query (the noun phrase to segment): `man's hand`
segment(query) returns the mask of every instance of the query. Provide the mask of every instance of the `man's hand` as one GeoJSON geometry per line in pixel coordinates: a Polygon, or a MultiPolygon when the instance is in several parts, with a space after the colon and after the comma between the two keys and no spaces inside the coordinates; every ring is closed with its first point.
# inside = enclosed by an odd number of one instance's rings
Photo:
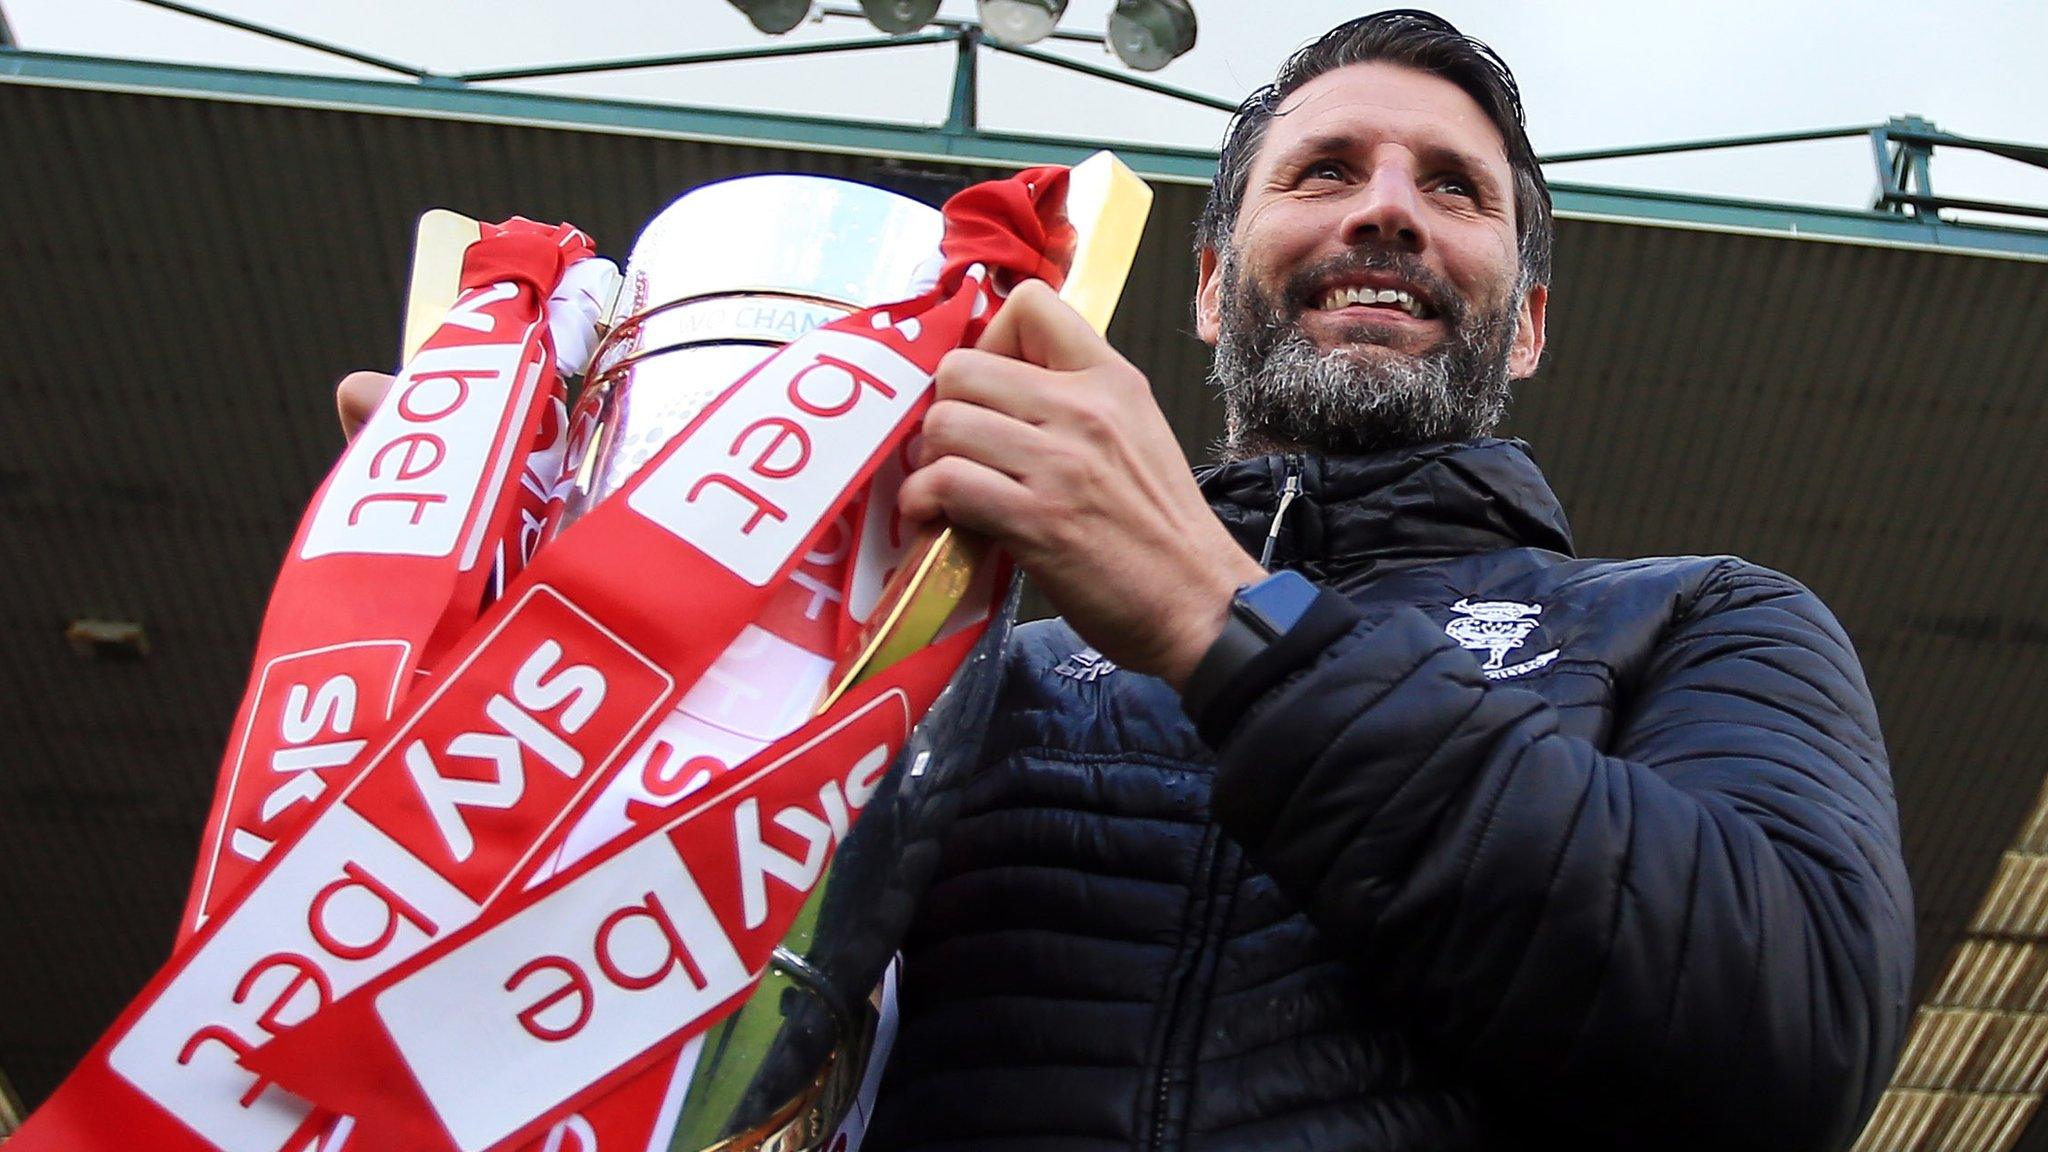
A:
{"type": "Polygon", "coordinates": [[[1080,636],[1112,660],[1180,687],[1222,628],[1234,588],[1265,575],[1214,516],[1193,481],[1187,461],[1151,394],[1149,382],[1042,282],[1026,281],[1013,292],[975,349],[950,352],[938,367],[935,403],[925,419],[920,465],[905,482],[898,500],[907,518],[939,518],[992,537],[1009,549],[1080,636]]]}
{"type": "Polygon", "coordinates": [[[336,389],[337,411],[345,439],[352,441],[374,413],[390,390],[395,378],[390,374],[368,371],[358,371],[349,374],[340,381],[336,389]]]}

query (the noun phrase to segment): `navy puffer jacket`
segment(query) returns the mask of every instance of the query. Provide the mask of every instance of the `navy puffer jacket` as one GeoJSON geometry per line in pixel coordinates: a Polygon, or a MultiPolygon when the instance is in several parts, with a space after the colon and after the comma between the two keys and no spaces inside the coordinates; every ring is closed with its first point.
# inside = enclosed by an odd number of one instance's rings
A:
{"type": "Polygon", "coordinates": [[[1848,1143],[1888,1077],[1909,1011],[1912,916],[1884,747],[1851,643],[1818,599],[1791,579],[1732,558],[1576,560],[1555,498],[1518,443],[1489,441],[1362,458],[1279,457],[1230,465],[1204,479],[1220,517],[1256,550],[1294,478],[1301,491],[1279,523],[1275,564],[1299,569],[1356,606],[1357,624],[1248,706],[1211,750],[1163,683],[1106,665],[1059,623],[1023,628],[1013,642],[1003,702],[907,947],[902,1026],[868,1147],[936,1152],[1579,1148],[1829,1149],[1848,1143]]]}

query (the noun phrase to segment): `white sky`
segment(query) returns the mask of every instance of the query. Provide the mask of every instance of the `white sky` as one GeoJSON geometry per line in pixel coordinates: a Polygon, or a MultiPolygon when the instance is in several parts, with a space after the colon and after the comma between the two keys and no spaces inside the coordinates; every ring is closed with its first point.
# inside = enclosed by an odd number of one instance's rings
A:
{"type": "MultiPolygon", "coordinates": [[[[1432,9],[1496,47],[1516,71],[1527,102],[1532,140],[1544,152],[1877,123],[1890,115],[1919,114],[1962,136],[2048,144],[2048,0],[1958,0],[1938,7],[1921,0],[1720,0],[1712,4],[1614,0],[1439,0],[1432,9]]],[[[613,0],[606,4],[536,0],[191,0],[199,6],[435,70],[454,71],[770,44],[723,0],[613,0]]],[[[952,48],[939,46],[531,82],[535,89],[669,102],[925,123],[944,119],[952,48]]],[[[20,46],[28,49],[389,78],[388,74],[127,0],[0,0],[20,46]]],[[[1224,115],[1027,61],[983,53],[981,119],[987,129],[1213,148],[1224,115]]],[[[1855,140],[1553,167],[1551,179],[1855,207],[1866,207],[1876,179],[1867,141],[1855,140]]],[[[1329,26],[1373,7],[1339,0],[1193,0],[1202,27],[1196,49],[1153,77],[1166,83],[1234,100],[1267,77],[1287,52],[1329,26]]],[[[1935,155],[1935,188],[1947,194],[2048,205],[2048,171],[1953,149],[1935,155]]],[[[800,29],[779,42],[875,36],[862,20],[832,19],[800,29]]],[[[1111,0],[1072,0],[1062,28],[1099,32],[1111,0]]],[[[1092,45],[1040,45],[1121,69],[1092,45]]],[[[971,16],[972,0],[946,0],[945,15],[971,16]]]]}

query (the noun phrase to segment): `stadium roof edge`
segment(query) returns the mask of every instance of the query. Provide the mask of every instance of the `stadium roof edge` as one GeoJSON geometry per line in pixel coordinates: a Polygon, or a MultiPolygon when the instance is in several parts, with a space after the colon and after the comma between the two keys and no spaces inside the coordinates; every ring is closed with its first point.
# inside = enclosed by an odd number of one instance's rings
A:
{"type": "MultiPolygon", "coordinates": [[[[479,87],[436,78],[406,82],[87,56],[0,48],[0,82],[270,104],[809,149],[915,160],[1009,167],[1041,163],[1073,163],[1100,148],[1111,147],[1137,172],[1155,180],[1207,184],[1214,169],[1214,152],[981,131],[952,132],[936,127],[668,105],[479,87]]],[[[2048,231],[1916,218],[1887,212],[1849,210],[1566,183],[1552,183],[1559,216],[2048,261],[2048,231]]]]}

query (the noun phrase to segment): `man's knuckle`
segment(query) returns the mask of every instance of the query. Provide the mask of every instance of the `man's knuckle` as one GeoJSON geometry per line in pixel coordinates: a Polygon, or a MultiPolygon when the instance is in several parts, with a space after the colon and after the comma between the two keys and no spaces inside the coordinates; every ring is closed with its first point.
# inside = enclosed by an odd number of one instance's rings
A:
{"type": "Polygon", "coordinates": [[[934,374],[934,386],[936,395],[941,398],[957,395],[970,384],[978,367],[976,360],[977,353],[972,349],[958,348],[944,354],[938,364],[934,374]]]}
{"type": "Polygon", "coordinates": [[[928,493],[942,500],[952,492],[958,483],[958,457],[942,455],[933,459],[914,474],[925,486],[928,493]]]}
{"type": "Polygon", "coordinates": [[[1035,311],[1044,307],[1057,299],[1057,294],[1045,280],[1033,278],[1024,280],[1013,288],[1010,297],[1010,302],[1020,304],[1026,308],[1035,311]]]}
{"type": "Polygon", "coordinates": [[[1120,422],[1115,398],[1101,393],[1090,393],[1083,396],[1076,402],[1073,413],[1074,425],[1092,449],[1098,452],[1113,439],[1120,422]]]}
{"type": "Polygon", "coordinates": [[[1150,382],[1141,371],[1119,357],[1117,361],[1099,366],[1096,371],[1096,391],[1125,400],[1150,394],[1150,382]]]}
{"type": "Polygon", "coordinates": [[[922,429],[922,436],[927,451],[951,445],[958,433],[961,406],[958,401],[942,399],[933,404],[924,417],[922,429]]]}

